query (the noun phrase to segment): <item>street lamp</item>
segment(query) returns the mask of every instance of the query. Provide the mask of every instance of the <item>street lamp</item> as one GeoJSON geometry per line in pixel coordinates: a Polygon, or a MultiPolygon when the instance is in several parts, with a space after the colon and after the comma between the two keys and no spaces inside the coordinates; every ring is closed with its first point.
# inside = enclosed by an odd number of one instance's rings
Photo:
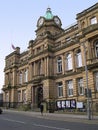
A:
{"type": "Polygon", "coordinates": [[[83,45],[84,53],[84,62],[85,70],[86,82],[87,96],[87,115],[89,120],[91,120],[91,116],[90,107],[90,99],[89,95],[90,97],[89,93],[88,82],[88,71],[87,64],[86,53],[86,49],[84,41],[82,44],[83,45]]]}

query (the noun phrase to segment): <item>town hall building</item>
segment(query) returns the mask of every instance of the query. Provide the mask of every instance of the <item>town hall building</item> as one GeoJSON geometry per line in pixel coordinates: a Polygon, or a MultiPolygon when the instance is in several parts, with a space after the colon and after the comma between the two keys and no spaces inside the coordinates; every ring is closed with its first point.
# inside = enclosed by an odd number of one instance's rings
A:
{"type": "Polygon", "coordinates": [[[43,101],[44,105],[46,102],[46,110],[53,105],[54,109],[66,109],[66,108],[70,109],[75,108],[73,109],[80,108],[87,108],[87,100],[90,104],[94,111],[98,111],[98,2],[96,4],[84,10],[76,15],[76,23],[70,26],[66,29],[62,28],[62,22],[59,16],[57,14],[56,16],[52,14],[51,8],[47,8],[45,16],[40,16],[37,22],[36,37],[34,40],[30,40],[28,44],[27,50],[21,53],[20,52],[20,48],[16,47],[14,51],[5,57],[5,67],[4,69],[5,79],[3,87],[3,97],[4,105],[8,105],[11,107],[17,107],[20,105],[24,105],[28,104],[32,105],[32,108],[38,108],[43,101]]]}

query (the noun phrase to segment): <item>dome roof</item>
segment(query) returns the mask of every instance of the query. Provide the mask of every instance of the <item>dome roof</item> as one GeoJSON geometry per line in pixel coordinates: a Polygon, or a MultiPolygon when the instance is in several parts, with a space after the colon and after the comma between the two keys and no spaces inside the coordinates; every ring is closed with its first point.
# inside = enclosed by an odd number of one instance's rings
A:
{"type": "Polygon", "coordinates": [[[46,14],[45,15],[45,19],[47,19],[48,20],[53,18],[53,15],[51,11],[51,8],[47,8],[46,14]]]}

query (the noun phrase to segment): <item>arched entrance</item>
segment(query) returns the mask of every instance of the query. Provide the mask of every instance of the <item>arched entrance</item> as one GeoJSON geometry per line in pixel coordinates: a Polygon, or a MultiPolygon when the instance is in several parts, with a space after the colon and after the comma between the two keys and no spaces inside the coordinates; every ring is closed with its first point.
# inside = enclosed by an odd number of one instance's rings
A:
{"type": "Polygon", "coordinates": [[[40,104],[43,100],[43,88],[42,87],[38,87],[37,90],[37,104],[39,108],[40,106],[40,104]]]}

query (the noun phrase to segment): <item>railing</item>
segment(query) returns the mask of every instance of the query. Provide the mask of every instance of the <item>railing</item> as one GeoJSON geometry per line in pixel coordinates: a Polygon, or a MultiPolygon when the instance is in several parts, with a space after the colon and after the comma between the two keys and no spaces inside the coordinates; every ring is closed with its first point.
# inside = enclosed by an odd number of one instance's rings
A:
{"type": "Polygon", "coordinates": [[[78,27],[77,22],[75,22],[65,28],[64,31],[65,29],[65,33],[68,32],[74,28],[77,28],[78,27]]]}

